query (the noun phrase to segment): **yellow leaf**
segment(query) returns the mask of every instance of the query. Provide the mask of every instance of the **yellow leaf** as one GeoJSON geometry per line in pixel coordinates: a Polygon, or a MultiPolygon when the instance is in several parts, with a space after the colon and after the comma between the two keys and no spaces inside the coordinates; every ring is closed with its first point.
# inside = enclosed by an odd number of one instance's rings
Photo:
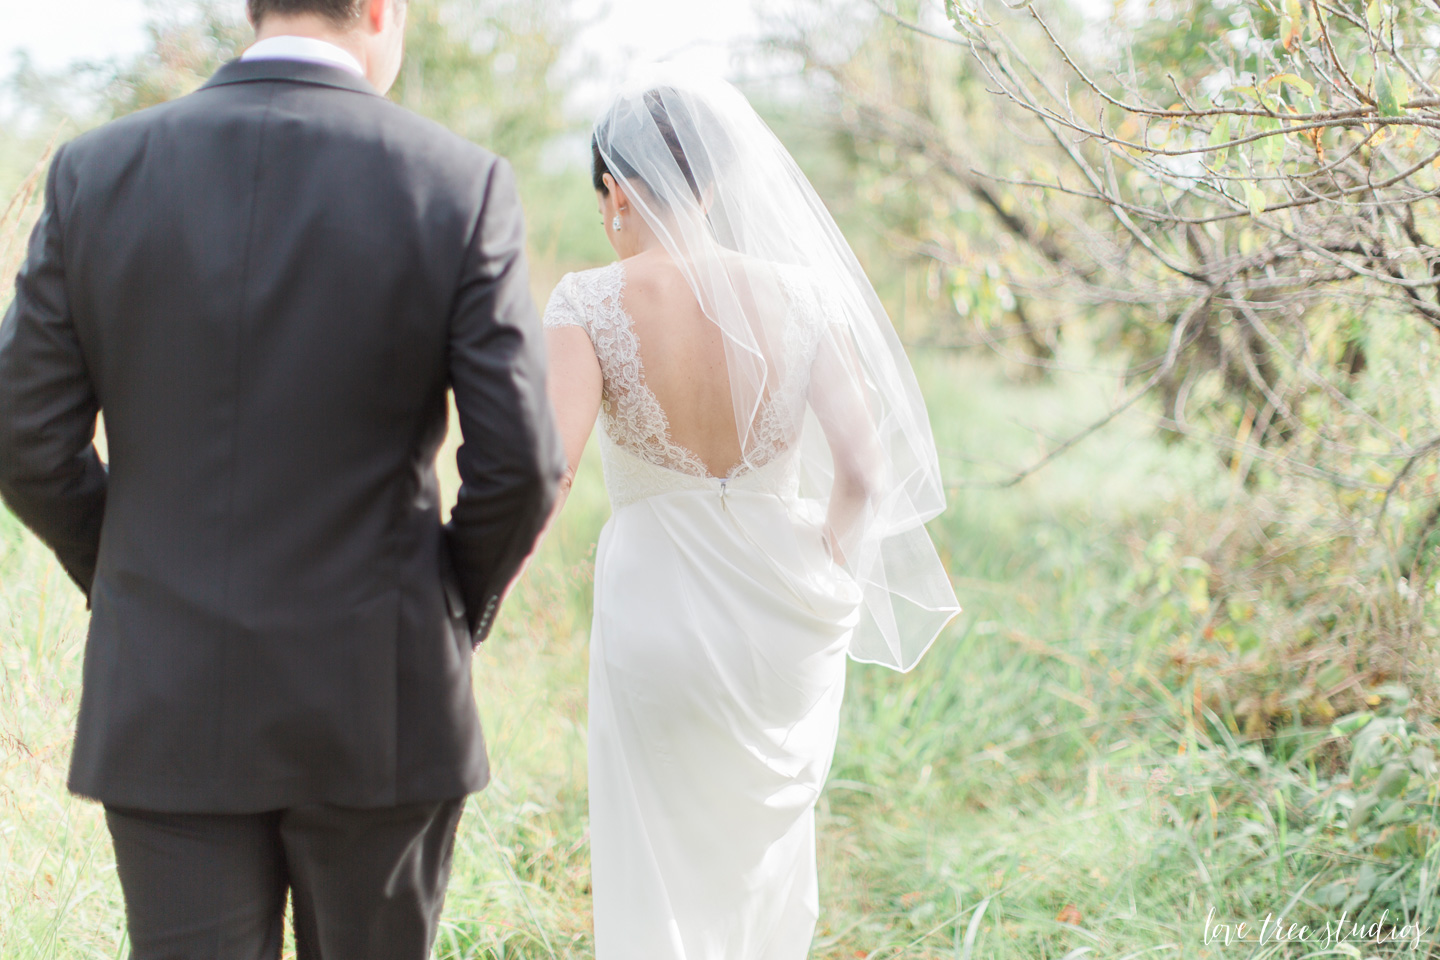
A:
{"type": "Polygon", "coordinates": [[[1293,52],[1296,40],[1300,39],[1304,23],[1304,15],[1301,0],[1285,0],[1282,16],[1282,22],[1281,37],[1284,48],[1288,51],[1293,52]]]}

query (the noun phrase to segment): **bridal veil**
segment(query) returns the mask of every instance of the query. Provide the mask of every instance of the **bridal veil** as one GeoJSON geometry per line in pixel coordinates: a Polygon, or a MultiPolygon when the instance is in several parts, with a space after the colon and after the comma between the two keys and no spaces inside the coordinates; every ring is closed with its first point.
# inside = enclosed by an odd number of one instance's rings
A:
{"type": "Polygon", "coordinates": [[[838,458],[863,459],[870,480],[863,507],[838,540],[846,567],[863,590],[863,612],[848,651],[854,659],[906,671],[915,665],[944,626],[960,609],[944,566],[924,525],[945,510],[945,495],[927,410],[911,365],[879,298],[833,219],[791,156],[739,91],[725,81],[671,63],[652,66],[627,83],[595,123],[595,147],[687,279],[704,311],[723,333],[742,462],[732,473],[760,467],[779,443],[798,456],[802,498],[822,513],[835,492],[838,458]],[[765,412],[785,379],[784,331],[771,320],[780,274],[801,277],[823,307],[826,323],[809,377],[810,408],[797,432],[779,437],[765,412]],[[815,410],[851,410],[842,430],[824,429],[815,410]],[[842,436],[848,449],[836,449],[834,437],[842,436]],[[820,403],[828,397],[850,402],[820,403]]]}

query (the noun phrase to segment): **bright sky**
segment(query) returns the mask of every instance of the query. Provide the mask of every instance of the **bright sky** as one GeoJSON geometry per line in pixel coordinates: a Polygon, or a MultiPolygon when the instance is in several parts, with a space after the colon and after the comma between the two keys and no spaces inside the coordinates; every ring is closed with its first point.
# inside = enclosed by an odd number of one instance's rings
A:
{"type": "MultiPolygon", "coordinates": [[[[619,72],[629,58],[651,59],[681,50],[706,60],[713,68],[724,71],[730,62],[729,47],[737,40],[755,32],[754,0],[733,0],[723,3],[694,0],[577,0],[576,11],[587,21],[593,16],[599,18],[581,34],[580,45],[600,58],[608,70],[619,72]]],[[[134,53],[144,44],[143,26],[147,16],[147,0],[0,0],[0,75],[9,70],[14,52],[26,50],[42,68],[57,68],[79,59],[95,60],[134,53]]],[[[237,16],[243,13],[243,0],[222,0],[235,8],[237,16]]]]}
{"type": "Polygon", "coordinates": [[[63,66],[75,59],[100,59],[111,55],[133,52],[144,42],[142,28],[146,13],[145,0],[0,0],[0,24],[4,24],[4,32],[0,34],[0,53],[8,70],[13,52],[24,49],[42,66],[52,68],[63,66]]]}

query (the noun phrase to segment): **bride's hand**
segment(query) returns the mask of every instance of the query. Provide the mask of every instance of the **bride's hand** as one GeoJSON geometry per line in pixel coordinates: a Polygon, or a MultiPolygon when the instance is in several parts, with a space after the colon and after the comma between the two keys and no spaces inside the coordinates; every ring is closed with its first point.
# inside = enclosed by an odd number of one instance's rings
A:
{"type": "Polygon", "coordinates": [[[826,551],[832,562],[843,567],[847,561],[832,527],[827,524],[822,533],[822,541],[825,545],[826,551]]]}

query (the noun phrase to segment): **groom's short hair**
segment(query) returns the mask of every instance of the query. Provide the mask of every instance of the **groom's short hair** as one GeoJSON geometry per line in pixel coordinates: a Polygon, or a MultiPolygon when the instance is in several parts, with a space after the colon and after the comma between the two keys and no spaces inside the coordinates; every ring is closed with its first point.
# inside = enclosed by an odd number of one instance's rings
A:
{"type": "MultiPolygon", "coordinates": [[[[358,21],[365,9],[368,0],[247,0],[249,16],[253,24],[259,25],[266,16],[272,14],[289,15],[318,14],[338,24],[347,25],[358,21]]],[[[397,0],[399,6],[403,6],[407,0],[397,0]]]]}

